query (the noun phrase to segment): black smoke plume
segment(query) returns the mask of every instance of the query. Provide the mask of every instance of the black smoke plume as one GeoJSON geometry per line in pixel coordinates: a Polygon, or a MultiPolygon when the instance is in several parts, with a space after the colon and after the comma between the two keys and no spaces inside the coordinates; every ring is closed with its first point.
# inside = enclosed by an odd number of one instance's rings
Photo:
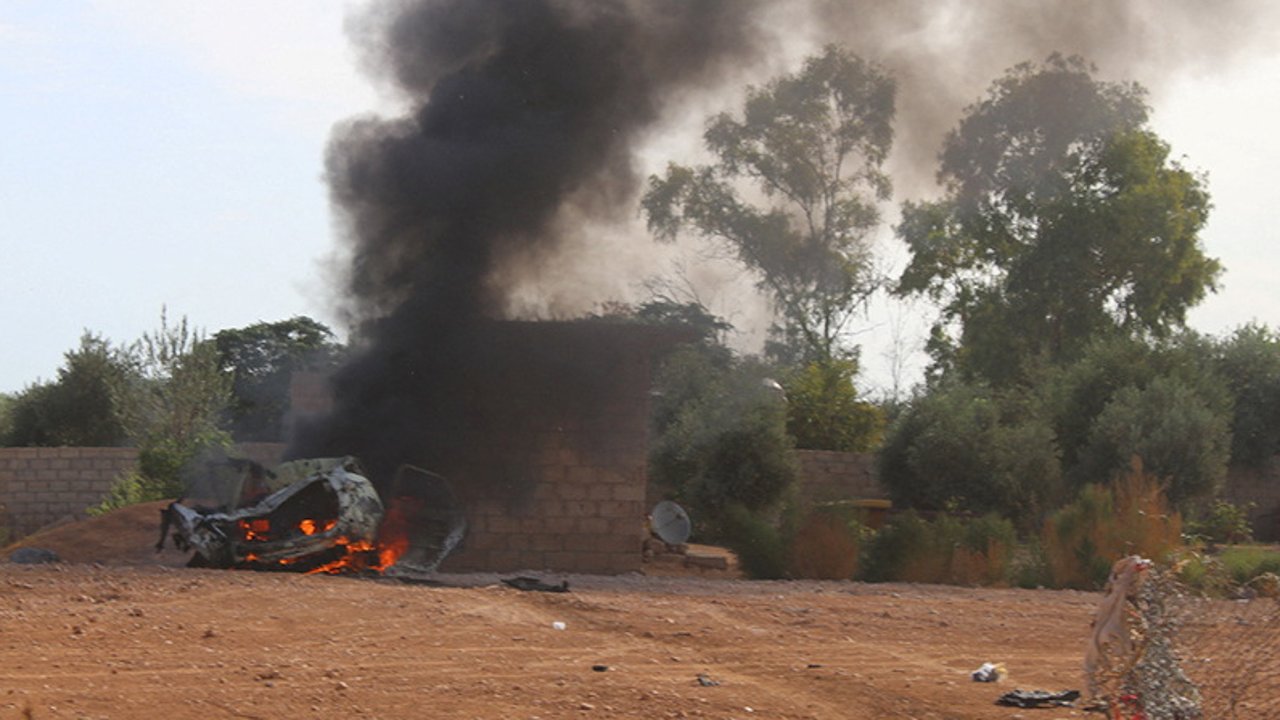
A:
{"type": "MultiPolygon", "coordinates": [[[[520,366],[495,366],[492,354],[511,350],[475,325],[507,316],[508,288],[494,279],[519,277],[519,259],[556,250],[555,220],[568,209],[583,217],[607,217],[634,197],[640,181],[633,148],[671,100],[716,80],[723,69],[755,50],[754,0],[425,0],[378,5],[353,27],[370,67],[390,80],[410,102],[410,113],[395,119],[365,117],[336,128],[327,155],[327,180],[352,258],[348,287],[353,314],[364,323],[362,353],[336,376],[334,415],[301,431],[291,454],[355,453],[377,472],[404,460],[440,469],[459,448],[472,445],[466,418],[488,403],[472,395],[485,384],[464,382],[477,373],[521,373],[520,366]]],[[[529,357],[544,366],[580,361],[585,368],[604,358],[529,357]]]]}

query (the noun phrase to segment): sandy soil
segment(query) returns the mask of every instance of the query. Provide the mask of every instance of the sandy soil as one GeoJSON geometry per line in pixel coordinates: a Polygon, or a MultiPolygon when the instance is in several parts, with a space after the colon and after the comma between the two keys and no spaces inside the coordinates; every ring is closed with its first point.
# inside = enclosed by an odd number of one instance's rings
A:
{"type": "MultiPolygon", "coordinates": [[[[809,582],[750,582],[700,577],[568,576],[570,593],[518,592],[488,575],[442,576],[446,586],[409,585],[390,580],[184,569],[179,554],[169,549],[155,562],[150,531],[126,542],[130,525],[119,517],[107,550],[74,527],[32,539],[82,564],[35,566],[0,563],[0,718],[919,718],[1095,718],[1075,709],[1023,710],[993,706],[998,695],[1014,688],[1080,689],[1082,650],[1097,593],[809,582]],[[985,661],[1004,661],[1011,676],[1000,684],[973,683],[967,673],[985,661]]],[[[141,508],[136,519],[152,518],[155,508],[141,508]]]]}

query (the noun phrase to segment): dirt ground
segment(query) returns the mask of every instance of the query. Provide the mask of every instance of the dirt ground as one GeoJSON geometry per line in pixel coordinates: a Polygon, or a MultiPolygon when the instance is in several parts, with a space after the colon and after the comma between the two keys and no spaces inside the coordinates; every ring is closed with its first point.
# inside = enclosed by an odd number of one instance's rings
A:
{"type": "Polygon", "coordinates": [[[411,585],[390,580],[184,569],[177,551],[150,552],[154,537],[135,528],[156,509],[144,506],[131,516],[91,520],[112,533],[84,533],[84,525],[60,528],[26,543],[54,549],[71,563],[37,566],[0,563],[0,718],[892,718],[1096,718],[1077,709],[1026,710],[993,706],[999,694],[1014,689],[1083,689],[1079,667],[1096,593],[819,582],[750,582],[712,577],[544,576],[547,581],[569,580],[569,593],[522,592],[503,585],[497,575],[442,576],[443,586],[411,585]],[[1010,677],[997,685],[971,682],[969,672],[987,660],[1006,663],[1010,677]]]}

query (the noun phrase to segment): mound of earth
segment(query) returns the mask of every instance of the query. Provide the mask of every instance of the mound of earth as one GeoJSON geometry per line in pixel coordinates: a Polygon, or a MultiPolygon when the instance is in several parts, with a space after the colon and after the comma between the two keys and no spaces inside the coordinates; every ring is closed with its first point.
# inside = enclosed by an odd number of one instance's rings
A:
{"type": "Polygon", "coordinates": [[[6,559],[18,548],[39,548],[53,550],[66,563],[136,566],[158,565],[181,566],[187,561],[188,555],[169,548],[158,554],[154,548],[159,536],[160,511],[172,501],[164,500],[130,506],[99,516],[80,521],[65,522],[43,529],[23,538],[0,550],[0,558],[6,559]]]}

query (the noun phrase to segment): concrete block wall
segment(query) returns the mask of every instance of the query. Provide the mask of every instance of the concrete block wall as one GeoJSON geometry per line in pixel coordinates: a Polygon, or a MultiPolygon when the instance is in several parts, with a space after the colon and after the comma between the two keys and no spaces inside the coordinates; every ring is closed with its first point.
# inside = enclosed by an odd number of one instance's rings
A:
{"type": "Polygon", "coordinates": [[[23,536],[51,523],[67,518],[84,519],[86,508],[101,502],[116,479],[136,466],[137,452],[134,448],[21,447],[17,448],[0,448],[0,523],[7,527],[11,538],[23,536]]]}
{"type": "Polygon", "coordinates": [[[544,570],[609,574],[640,570],[645,511],[643,454],[638,462],[619,456],[614,462],[584,456],[573,449],[574,438],[565,432],[542,432],[537,453],[529,458],[529,473],[506,493],[467,492],[467,477],[458,478],[469,525],[468,536],[461,549],[446,562],[445,570],[486,571],[544,570]]]}
{"type": "Polygon", "coordinates": [[[1274,458],[1263,468],[1250,468],[1234,467],[1229,470],[1223,493],[1224,498],[1233,503],[1243,505],[1251,502],[1254,506],[1249,516],[1256,539],[1271,542],[1280,541],[1280,460],[1274,458]]]}
{"type": "Polygon", "coordinates": [[[488,408],[483,400],[476,404],[488,415],[504,415],[488,437],[493,461],[476,463],[474,457],[446,474],[463,503],[470,528],[463,548],[445,562],[444,569],[501,571],[538,570],[612,574],[640,570],[644,535],[649,405],[653,352],[664,340],[650,328],[598,324],[532,323],[496,328],[503,336],[503,347],[512,354],[509,360],[487,366],[488,373],[475,379],[486,387],[497,386],[504,401],[488,408]],[[548,388],[553,394],[578,398],[568,404],[547,397],[548,388]],[[505,402],[521,409],[515,417],[502,413],[505,402]]]}
{"type": "Polygon", "coordinates": [[[875,470],[874,454],[808,450],[798,450],[797,454],[801,466],[799,479],[801,502],[807,505],[829,501],[855,499],[888,499],[888,493],[880,486],[875,470]]]}

